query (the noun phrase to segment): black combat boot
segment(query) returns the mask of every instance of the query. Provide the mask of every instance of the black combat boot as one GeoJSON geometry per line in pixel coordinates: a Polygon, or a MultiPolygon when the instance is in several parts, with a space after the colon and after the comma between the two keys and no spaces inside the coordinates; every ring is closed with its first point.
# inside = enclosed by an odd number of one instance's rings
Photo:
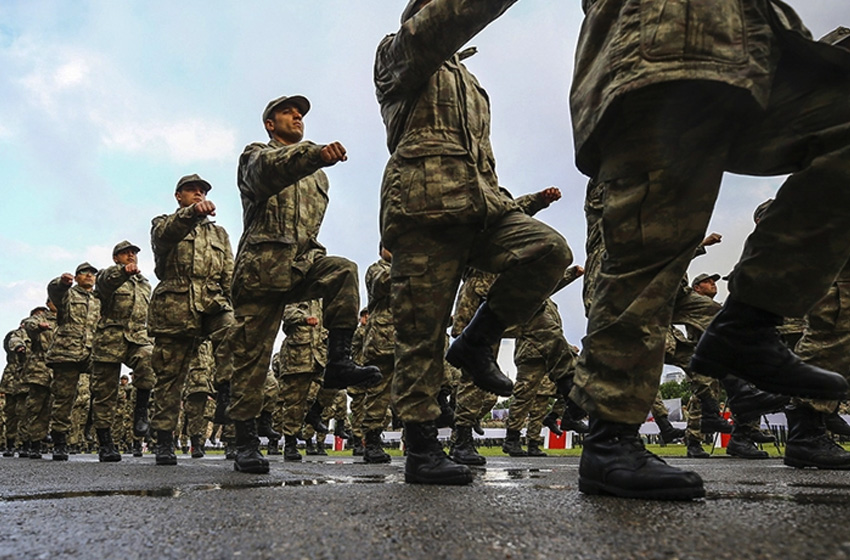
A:
{"type": "Polygon", "coordinates": [[[560,436],[565,432],[563,432],[558,424],[558,416],[555,411],[551,411],[544,417],[543,422],[543,426],[547,427],[553,435],[560,436]]]}
{"type": "Polygon", "coordinates": [[[251,419],[244,421],[235,421],[234,424],[236,432],[236,444],[237,452],[234,464],[234,470],[241,472],[255,474],[265,474],[269,472],[269,462],[261,453],[259,449],[259,440],[257,432],[257,424],[255,419],[251,419]]]}
{"type": "Polygon", "coordinates": [[[450,454],[450,459],[459,464],[480,466],[486,464],[486,458],[477,452],[472,434],[472,427],[455,425],[455,442],[450,454]]]}
{"type": "Polygon", "coordinates": [[[736,376],[769,393],[823,399],[843,400],[848,390],[848,384],[843,376],[803,362],[782,342],[775,328],[783,322],[783,317],[738,301],[730,296],[700,339],[690,363],[690,369],[699,373],[720,379],[728,375],[736,376]]]}
{"type": "Polygon", "coordinates": [[[275,439],[279,440],[283,435],[274,430],[272,415],[270,411],[262,411],[257,422],[257,435],[261,437],[265,437],[269,439],[275,439]]]}
{"type": "Polygon", "coordinates": [[[834,435],[847,437],[850,436],[850,425],[836,412],[824,415],[824,421],[826,429],[834,435]]]}
{"type": "Polygon", "coordinates": [[[334,436],[343,439],[347,440],[351,438],[351,434],[346,427],[344,419],[343,421],[337,421],[334,430],[334,436]]]}
{"type": "Polygon", "coordinates": [[[305,438],[305,455],[312,456],[317,455],[317,451],[312,437],[308,438],[305,438]]]}
{"type": "Polygon", "coordinates": [[[225,458],[228,460],[235,460],[237,456],[237,447],[235,439],[228,438],[225,442],[225,458]]]}
{"type": "Polygon", "coordinates": [[[404,430],[407,447],[407,455],[405,465],[405,483],[453,485],[464,485],[472,483],[473,479],[472,473],[467,466],[458,464],[450,460],[446,455],[437,437],[437,428],[433,422],[418,423],[412,422],[405,422],[404,430]]]}
{"type": "Polygon", "coordinates": [[[784,461],[785,465],[798,468],[812,467],[821,469],[840,470],[850,470],[850,452],[845,451],[842,447],[833,441],[827,433],[823,421],[823,415],[807,406],[788,406],[785,412],[788,424],[788,437],[784,461]]]}
{"type": "Polygon", "coordinates": [[[354,329],[343,329],[337,328],[328,330],[328,362],[325,368],[323,387],[330,389],[343,389],[350,386],[369,387],[376,385],[381,382],[382,376],[379,369],[374,366],[359,366],[351,358],[351,345],[354,329]]]}
{"type": "Polygon", "coordinates": [[[726,454],[730,456],[746,459],[765,459],[769,458],[769,454],[765,451],[759,449],[756,445],[751,436],[752,429],[744,425],[736,424],[734,428],[726,449],[726,454]]]}
{"type": "Polygon", "coordinates": [[[283,456],[285,461],[301,461],[302,457],[297,448],[297,437],[294,435],[284,435],[284,445],[283,456]]]}
{"type": "Polygon", "coordinates": [[[352,456],[363,456],[365,452],[365,448],[364,447],[362,438],[353,436],[352,443],[352,456]]]}
{"type": "Polygon", "coordinates": [[[686,431],[683,429],[675,428],[670,422],[667,415],[655,417],[655,421],[660,430],[660,434],[663,442],[666,444],[685,437],[686,431]]]}
{"type": "Polygon", "coordinates": [[[704,450],[699,439],[691,436],[686,437],[687,453],[687,458],[707,459],[711,457],[709,453],[704,450]]]}
{"type": "Polygon", "coordinates": [[[542,442],[535,440],[529,439],[527,447],[528,448],[527,455],[530,457],[545,457],[549,455],[541,448],[542,442]]]}
{"type": "Polygon", "coordinates": [[[704,396],[699,398],[701,411],[700,427],[700,431],[705,434],[718,433],[730,434],[732,431],[732,425],[724,418],[720,414],[719,406],[716,400],[709,396],[704,396]]]}
{"type": "Polygon", "coordinates": [[[143,455],[142,444],[141,440],[134,440],[132,446],[132,453],[133,457],[142,457],[143,455]]]}
{"type": "Polygon", "coordinates": [[[492,311],[486,300],[478,309],[470,322],[464,329],[460,336],[451,344],[446,355],[446,360],[455,367],[460,368],[470,375],[475,385],[483,390],[500,396],[507,397],[511,396],[513,388],[512,381],[502,373],[497,364],[493,349],[494,345],[500,343],[505,327],[492,311]]]}
{"type": "Polygon", "coordinates": [[[322,418],[323,408],[317,399],[311,405],[305,417],[305,423],[313,427],[316,432],[323,433],[327,433],[329,430],[328,426],[324,423],[322,418]]]}
{"type": "Polygon", "coordinates": [[[776,442],[776,437],[770,432],[765,430],[757,429],[750,429],[749,436],[752,441],[757,444],[771,444],[776,442]]]}
{"type": "Polygon", "coordinates": [[[696,473],[683,471],[668,465],[658,457],[646,450],[639,434],[639,424],[624,424],[591,418],[589,434],[584,438],[584,445],[579,468],[579,491],[588,494],[608,494],[625,498],[669,500],[686,500],[703,497],[705,493],[702,480],[696,473]]]}
{"type": "Polygon", "coordinates": [[[32,441],[31,444],[28,457],[31,459],[42,459],[42,451],[41,449],[42,445],[42,441],[32,441]]]}
{"type": "Polygon", "coordinates": [[[502,446],[502,451],[507,454],[513,457],[526,457],[528,454],[522,447],[520,440],[520,431],[516,430],[508,429],[502,446]]]}
{"type": "Polygon", "coordinates": [[[121,454],[117,449],[112,439],[110,428],[96,428],[96,434],[98,442],[98,458],[100,462],[121,462],[121,454]]]}
{"type": "Polygon", "coordinates": [[[225,381],[214,386],[214,390],[216,391],[216,404],[213,419],[213,423],[223,425],[229,423],[230,419],[227,415],[227,411],[230,401],[230,390],[231,386],[229,381],[225,381]]]}
{"type": "Polygon", "coordinates": [[[562,431],[572,431],[578,434],[584,434],[588,433],[588,425],[582,420],[588,415],[582,408],[571,399],[567,398],[565,402],[566,404],[564,412],[561,419],[560,426],[562,431]]]}
{"type": "Polygon", "coordinates": [[[452,388],[449,386],[442,386],[437,396],[437,401],[440,407],[440,414],[435,421],[436,428],[440,428],[453,427],[455,424],[455,413],[454,409],[451,405],[449,398],[452,393],[452,388]]]}
{"type": "Polygon", "coordinates": [[[201,458],[205,456],[204,441],[203,436],[199,435],[195,435],[190,437],[191,447],[191,458],[201,458]]]}
{"type": "Polygon", "coordinates": [[[19,448],[17,453],[19,458],[29,458],[31,447],[31,442],[28,440],[24,440],[19,448]]]}
{"type": "Polygon", "coordinates": [[[279,444],[279,439],[270,439],[268,442],[267,451],[267,455],[281,455],[279,444]]]}
{"type": "Polygon", "coordinates": [[[151,392],[151,389],[136,389],[136,400],[134,405],[133,420],[133,435],[138,438],[142,438],[146,437],[150,429],[150,424],[148,411],[151,392]]]}
{"type": "Polygon", "coordinates": [[[784,395],[780,395],[763,391],[736,377],[725,377],[721,382],[727,394],[727,404],[737,423],[745,423],[759,418],[765,414],[781,411],[790,403],[790,398],[784,395]]]}
{"type": "Polygon", "coordinates": [[[3,452],[3,457],[14,457],[16,452],[15,445],[15,439],[6,439],[6,446],[3,452]]]}
{"type": "Polygon", "coordinates": [[[69,452],[67,444],[67,434],[64,432],[54,432],[51,433],[51,438],[53,443],[52,460],[57,461],[67,461],[69,458],[69,452]]]}
{"type": "Polygon", "coordinates": [[[364,462],[372,464],[383,463],[387,463],[391,462],[391,456],[383,450],[382,439],[382,430],[378,429],[376,430],[370,430],[365,433],[365,441],[364,462]]]}
{"type": "Polygon", "coordinates": [[[326,434],[321,436],[317,434],[316,439],[316,455],[321,456],[327,456],[328,454],[326,450],[326,446],[324,442],[326,434]]]}
{"type": "Polygon", "coordinates": [[[175,452],[175,448],[173,432],[169,430],[156,430],[156,436],[155,459],[155,465],[177,465],[177,458],[175,452]]]}
{"type": "Polygon", "coordinates": [[[483,437],[485,434],[484,428],[482,427],[481,422],[480,420],[476,420],[474,425],[472,426],[472,430],[478,435],[483,437]]]}

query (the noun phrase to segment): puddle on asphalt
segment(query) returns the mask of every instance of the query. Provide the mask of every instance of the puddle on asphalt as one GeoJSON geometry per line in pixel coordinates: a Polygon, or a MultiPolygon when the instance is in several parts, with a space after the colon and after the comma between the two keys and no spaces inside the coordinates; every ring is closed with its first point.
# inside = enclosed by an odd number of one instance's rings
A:
{"type": "Polygon", "coordinates": [[[706,496],[705,501],[717,501],[728,500],[750,502],[785,502],[808,505],[847,505],[850,501],[847,494],[798,493],[785,494],[750,492],[709,492],[706,496]]]}

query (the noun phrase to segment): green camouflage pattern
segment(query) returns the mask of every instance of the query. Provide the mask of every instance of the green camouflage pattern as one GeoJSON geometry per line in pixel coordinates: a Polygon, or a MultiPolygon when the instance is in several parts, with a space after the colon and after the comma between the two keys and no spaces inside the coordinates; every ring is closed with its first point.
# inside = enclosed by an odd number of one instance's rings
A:
{"type": "Polygon", "coordinates": [[[101,302],[101,317],[95,332],[93,355],[94,361],[113,362],[122,362],[125,357],[128,343],[140,346],[151,346],[151,341],[147,334],[146,325],[151,294],[151,285],[142,274],[127,275],[123,266],[116,265],[99,270],[96,279],[96,292],[101,302]]]}
{"type": "Polygon", "coordinates": [[[22,370],[21,375],[22,382],[28,384],[49,387],[52,380],[52,370],[46,361],[46,355],[52,341],[56,326],[56,314],[50,310],[31,316],[23,321],[23,326],[31,342],[31,349],[22,370]],[[44,323],[48,324],[46,328],[41,328],[44,323]]]}
{"type": "Polygon", "coordinates": [[[62,283],[60,278],[56,278],[48,284],[47,290],[49,298],[57,310],[57,328],[46,356],[47,363],[55,367],[55,363],[87,362],[91,360],[95,329],[100,319],[100,302],[95,292],[86,290],[77,285],[72,287],[62,283]]]}
{"type": "Polygon", "coordinates": [[[21,376],[27,357],[30,352],[30,346],[31,342],[23,326],[19,326],[8,333],[4,338],[4,350],[6,354],[6,364],[4,367],[2,378],[0,378],[0,392],[9,395],[14,395],[22,392],[23,389],[21,376]]]}
{"type": "Polygon", "coordinates": [[[284,308],[282,329],[286,336],[282,343],[279,354],[279,369],[278,376],[318,371],[322,370],[327,362],[327,331],[323,326],[323,317],[322,302],[317,299],[288,305],[284,308]],[[308,318],[314,318],[319,322],[314,327],[306,323],[308,318]]]}

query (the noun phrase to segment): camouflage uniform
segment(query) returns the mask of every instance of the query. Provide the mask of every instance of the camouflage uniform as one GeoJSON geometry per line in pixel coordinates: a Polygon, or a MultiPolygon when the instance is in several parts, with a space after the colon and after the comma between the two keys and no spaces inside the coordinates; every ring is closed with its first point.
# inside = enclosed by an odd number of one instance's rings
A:
{"type": "Polygon", "coordinates": [[[445,334],[462,274],[467,265],[500,275],[487,296],[491,310],[503,325],[519,324],[528,319],[554,287],[572,257],[565,241],[556,231],[520,212],[515,202],[499,188],[490,140],[490,111],[488,97],[474,76],[466,69],[457,50],[516,1],[512,0],[448,0],[430,3],[403,23],[398,33],[386,37],[378,46],[373,76],[391,153],[382,181],[380,221],[383,245],[393,253],[391,303],[397,333],[393,406],[403,422],[431,422],[441,414],[437,398],[444,375],[445,334]]]}
{"type": "Polygon", "coordinates": [[[28,388],[25,406],[25,418],[20,435],[24,441],[39,442],[47,436],[49,428],[51,399],[50,386],[52,382],[53,372],[45,361],[48,348],[51,344],[56,326],[56,314],[50,310],[30,317],[24,321],[23,325],[31,341],[31,352],[24,366],[22,373],[22,381],[28,388]],[[46,322],[46,329],[40,326],[46,322]]]}
{"type": "Polygon", "coordinates": [[[9,450],[14,449],[14,443],[19,437],[19,428],[23,428],[21,414],[23,410],[23,404],[27,396],[21,382],[21,374],[29,349],[29,340],[23,327],[21,326],[8,333],[4,339],[4,349],[6,353],[6,364],[0,384],[0,392],[5,394],[4,412],[6,421],[6,438],[10,448],[9,450]]]}
{"type": "Polygon", "coordinates": [[[193,204],[169,215],[158,216],[152,220],[151,241],[156,265],[155,272],[160,281],[153,293],[148,312],[148,333],[155,338],[151,363],[156,377],[154,411],[150,426],[155,430],[173,431],[177,423],[183,389],[196,348],[201,338],[209,338],[213,345],[218,375],[227,380],[226,366],[229,354],[223,340],[229,327],[234,321],[230,299],[233,259],[229,238],[225,229],[197,213],[193,204]]]}
{"type": "MultiPolygon", "coordinates": [[[[351,436],[357,440],[363,440],[363,435],[362,426],[363,416],[365,412],[364,405],[367,388],[356,387],[348,387],[346,391],[351,400],[350,402],[351,416],[351,436]]],[[[366,329],[365,325],[358,324],[352,339],[352,359],[358,364],[362,365],[364,362],[363,354],[366,329]]]]}
{"type": "Polygon", "coordinates": [[[572,397],[599,419],[631,424],[642,422],[657,391],[675,293],[708,224],[723,172],[763,175],[792,173],[748,241],[728,286],[735,300],[781,316],[800,317],[822,296],[850,255],[850,231],[843,211],[848,205],[846,183],[847,142],[842,132],[849,124],[850,52],[813,42],[792,9],[778,0],[730,0],[690,5],[688,10],[673,9],[679,4],[633,0],[584,0],[586,15],[577,49],[571,103],[578,169],[604,183],[605,197],[601,223],[607,253],[599,274],[572,397]],[[811,194],[812,183],[820,185],[817,196],[811,194]]]}
{"type": "Polygon", "coordinates": [[[76,285],[71,287],[61,282],[59,277],[50,282],[47,289],[49,298],[57,309],[57,328],[46,356],[46,361],[53,371],[53,380],[51,387],[53,402],[51,417],[51,430],[60,434],[69,432],[71,428],[71,414],[78,392],[81,374],[90,372],[93,342],[95,329],[100,318],[100,302],[95,292],[86,290],[76,285]]]}
{"type": "Polygon", "coordinates": [[[325,326],[329,329],[355,329],[359,307],[359,290],[356,264],[342,257],[326,256],[326,249],[316,240],[328,203],[329,182],[321,168],[326,165],[319,156],[322,146],[306,141],[287,146],[274,139],[267,144],[255,143],[247,146],[240,157],[237,181],[242,200],[244,230],[240,241],[234,278],[234,295],[237,323],[232,332],[233,374],[229,415],[233,420],[246,421],[258,417],[262,407],[262,391],[272,354],[275,338],[287,305],[322,298],[325,326]]]}
{"type": "Polygon", "coordinates": [[[91,380],[93,426],[97,429],[112,427],[117,403],[122,363],[132,370],[133,381],[136,389],[153,389],[155,382],[151,361],[153,346],[147,335],[146,324],[151,293],[150,282],[141,274],[127,274],[123,265],[116,265],[100,270],[97,275],[96,284],[97,293],[101,301],[101,318],[96,329],[93,351],[93,364],[91,380]]]}
{"type": "Polygon", "coordinates": [[[87,372],[83,372],[79,376],[76,394],[69,417],[70,427],[67,438],[68,445],[73,447],[73,449],[85,452],[89,451],[88,446],[90,442],[90,432],[86,429],[90,419],[91,403],[91,375],[87,372]]]}
{"type": "Polygon", "coordinates": [[[183,391],[183,411],[185,427],[185,431],[188,436],[201,436],[205,437],[210,419],[207,415],[207,404],[210,397],[214,394],[213,381],[215,374],[215,363],[212,344],[210,340],[204,340],[197,346],[197,352],[190,362],[189,371],[183,391]]]}
{"type": "Polygon", "coordinates": [[[286,335],[280,350],[280,368],[279,373],[280,393],[284,402],[283,435],[294,436],[300,432],[310,404],[308,397],[312,382],[320,379],[323,369],[327,362],[326,331],[322,324],[322,304],[317,299],[286,306],[283,313],[283,330],[286,335]],[[311,326],[306,323],[308,317],[316,317],[319,321],[317,325],[311,326]]]}
{"type": "Polygon", "coordinates": [[[394,376],[394,328],[393,317],[390,307],[390,276],[391,264],[382,258],[368,267],[365,279],[368,295],[368,304],[369,314],[363,348],[364,364],[378,367],[383,377],[379,384],[367,389],[364,401],[364,410],[361,430],[365,432],[372,430],[381,430],[385,427],[387,411],[390,404],[392,383],[394,376]]]}

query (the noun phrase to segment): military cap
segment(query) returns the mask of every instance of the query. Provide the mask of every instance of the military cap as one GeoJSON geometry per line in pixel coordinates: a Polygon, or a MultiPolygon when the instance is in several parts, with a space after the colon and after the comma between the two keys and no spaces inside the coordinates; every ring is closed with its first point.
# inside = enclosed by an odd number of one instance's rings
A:
{"type": "Polygon", "coordinates": [[[755,210],[753,216],[754,223],[758,223],[764,215],[774,200],[771,198],[760,204],[755,210]]]}
{"type": "Polygon", "coordinates": [[[114,247],[112,255],[114,256],[128,249],[132,249],[137,253],[141,251],[139,247],[133,244],[126,240],[120,242],[114,247]]]}
{"type": "Polygon", "coordinates": [[[90,270],[97,274],[98,269],[89,263],[88,262],[84,262],[77,266],[75,271],[75,275],[79,275],[81,273],[85,271],[90,270]]]}
{"type": "Polygon", "coordinates": [[[267,105],[262,116],[263,123],[270,118],[275,109],[284,104],[290,104],[296,107],[300,112],[302,116],[307,114],[311,107],[309,100],[306,97],[299,95],[293,96],[282,96],[272,100],[267,105]]]}
{"type": "Polygon", "coordinates": [[[827,43],[831,45],[838,46],[846,48],[850,48],[850,29],[840,26],[823,37],[818,41],[827,43]]]}
{"type": "Polygon", "coordinates": [[[175,189],[175,193],[179,191],[184,186],[191,184],[200,184],[205,190],[205,192],[209,192],[213,187],[206,181],[196,174],[192,174],[184,176],[178,181],[175,189]]]}
{"type": "Polygon", "coordinates": [[[713,274],[711,275],[703,273],[695,277],[692,283],[692,287],[700,283],[710,279],[716,281],[722,277],[718,274],[713,274]]]}

